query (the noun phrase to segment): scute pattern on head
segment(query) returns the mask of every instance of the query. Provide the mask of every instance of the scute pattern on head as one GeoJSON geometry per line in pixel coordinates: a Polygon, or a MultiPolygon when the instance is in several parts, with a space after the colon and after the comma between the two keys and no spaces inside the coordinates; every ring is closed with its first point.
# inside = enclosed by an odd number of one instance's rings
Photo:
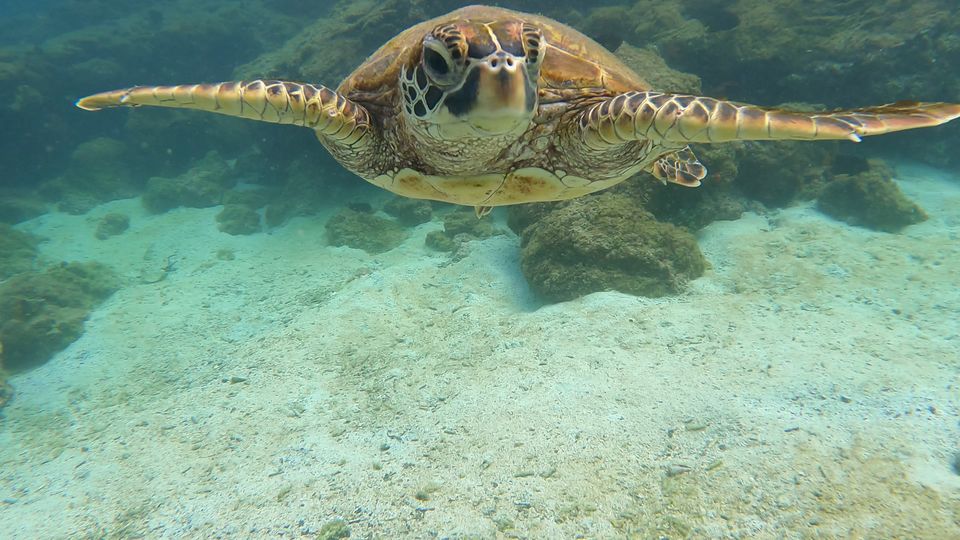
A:
{"type": "Polygon", "coordinates": [[[439,26],[459,20],[477,20],[498,21],[513,18],[541,31],[545,42],[538,53],[545,56],[540,71],[541,102],[548,103],[561,98],[552,90],[564,90],[563,99],[576,96],[578,89],[589,95],[598,94],[612,95],[632,90],[649,90],[649,85],[615,56],[593,40],[574,29],[543,17],[521,13],[505,9],[483,6],[468,6],[434,19],[423,22],[404,31],[383,45],[341,83],[338,91],[347,97],[364,104],[371,103],[382,107],[390,103],[397,89],[401,69],[405,66],[410,70],[420,59],[422,38],[439,26]]]}

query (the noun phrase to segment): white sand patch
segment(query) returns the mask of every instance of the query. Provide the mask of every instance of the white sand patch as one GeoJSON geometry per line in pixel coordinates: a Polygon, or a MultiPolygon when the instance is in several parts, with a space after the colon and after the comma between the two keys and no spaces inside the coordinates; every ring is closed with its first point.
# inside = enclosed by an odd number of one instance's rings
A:
{"type": "Polygon", "coordinates": [[[960,487],[949,463],[959,449],[960,293],[956,285],[960,253],[960,182],[933,170],[902,166],[903,189],[931,214],[931,220],[894,235],[847,227],[806,206],[712,225],[700,234],[700,244],[714,268],[680,297],[650,300],[610,292],[540,308],[518,271],[519,240],[508,235],[470,244],[470,255],[456,262],[423,246],[424,235],[439,224],[423,224],[401,247],[381,255],[324,246],[323,218],[299,219],[271,233],[238,238],[216,232],[213,208],[146,216],[135,201],[120,201],[90,214],[123,211],[131,214],[131,231],[106,241],[95,241],[89,217],[46,216],[24,227],[52,238],[42,248],[47,260],[100,260],[113,264],[130,282],[92,315],[83,337],[47,365],[11,379],[17,392],[0,433],[0,522],[17,537],[299,537],[340,516],[358,538],[451,537],[775,537],[826,536],[945,538],[960,535],[960,487]],[[159,283],[140,283],[142,267],[173,256],[175,268],[159,283]],[[219,249],[234,250],[235,260],[219,260],[219,249]]]}

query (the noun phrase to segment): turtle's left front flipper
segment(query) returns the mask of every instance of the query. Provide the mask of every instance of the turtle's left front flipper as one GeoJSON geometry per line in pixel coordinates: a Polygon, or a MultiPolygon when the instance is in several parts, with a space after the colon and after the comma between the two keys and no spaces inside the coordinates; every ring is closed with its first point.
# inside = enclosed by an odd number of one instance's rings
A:
{"type": "Polygon", "coordinates": [[[652,92],[630,92],[603,101],[584,111],[579,118],[580,135],[587,145],[596,149],[604,149],[627,142],[646,139],[669,146],[692,142],[713,143],[737,140],[811,140],[844,139],[859,141],[861,137],[917,128],[936,126],[960,117],[960,104],[909,102],[899,102],[881,106],[824,112],[799,112],[740,104],[706,97],[652,92]]]}
{"type": "Polygon", "coordinates": [[[302,126],[314,129],[320,137],[338,146],[355,147],[365,139],[370,130],[370,115],[364,107],[323,86],[271,80],[256,80],[206,84],[167,86],[139,86],[96,94],[80,99],[75,105],[86,110],[99,110],[105,108],[127,106],[150,106],[194,109],[267,122],[302,126]]]}

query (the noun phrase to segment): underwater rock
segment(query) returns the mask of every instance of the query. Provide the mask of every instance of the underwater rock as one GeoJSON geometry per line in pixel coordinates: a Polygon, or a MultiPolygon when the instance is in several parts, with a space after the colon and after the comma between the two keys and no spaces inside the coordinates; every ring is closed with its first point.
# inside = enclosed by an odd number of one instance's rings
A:
{"type": "Polygon", "coordinates": [[[213,183],[192,180],[188,178],[174,178],[152,177],[147,181],[147,189],[142,198],[142,202],[145,208],[153,213],[160,214],[179,207],[203,208],[219,205],[223,195],[223,189],[213,183]]]}
{"type": "Polygon", "coordinates": [[[447,236],[454,237],[461,234],[468,235],[475,238],[485,238],[503,233],[493,225],[490,219],[477,218],[473,209],[463,209],[461,208],[448,213],[443,218],[444,231],[447,236]]]}
{"type": "Polygon", "coordinates": [[[691,145],[693,151],[707,168],[708,173],[701,186],[693,189],[673,184],[663,184],[646,173],[642,173],[610,189],[610,192],[628,195],[640,206],[653,213],[657,220],[696,231],[717,220],[736,220],[750,206],[750,202],[734,190],[735,180],[739,174],[736,159],[737,143],[718,145],[691,145]]]}
{"type": "Polygon", "coordinates": [[[347,203],[346,207],[351,210],[362,213],[370,214],[374,213],[374,209],[372,205],[368,202],[362,201],[353,202],[347,203]]]}
{"type": "Polygon", "coordinates": [[[73,151],[67,168],[63,175],[42,185],[40,189],[41,194],[49,200],[57,202],[58,209],[64,212],[77,215],[85,213],[102,202],[135,196],[140,188],[131,171],[129,159],[130,151],[125,142],[109,137],[99,137],[79,144],[73,151]]]}
{"type": "Polygon", "coordinates": [[[531,203],[518,205],[512,205],[507,208],[507,225],[516,235],[521,236],[526,228],[535,223],[547,215],[552,211],[561,207],[566,206],[567,201],[561,201],[559,202],[531,203]]]}
{"type": "Polygon", "coordinates": [[[340,2],[326,17],[318,18],[277,47],[273,47],[251,61],[234,70],[234,76],[241,79],[281,73],[292,80],[335,81],[342,79],[388,36],[392,36],[421,20],[415,10],[405,2],[383,2],[376,0],[358,0],[351,2],[340,2]]]}
{"type": "Polygon", "coordinates": [[[298,207],[294,204],[288,201],[278,201],[267,205],[264,211],[264,220],[267,227],[271,229],[282,225],[290,219],[300,213],[298,207]]]}
{"type": "Polygon", "coordinates": [[[894,181],[892,171],[885,163],[875,160],[868,160],[870,166],[868,170],[854,174],[838,174],[824,186],[817,200],[817,207],[827,215],[850,224],[887,232],[896,232],[906,226],[927,220],[927,215],[920,207],[905,196],[894,181]]]}
{"type": "Polygon", "coordinates": [[[329,244],[335,246],[346,246],[363,250],[371,254],[381,253],[394,248],[401,244],[407,236],[402,226],[395,221],[370,213],[359,212],[345,208],[329,219],[325,226],[329,244]]]}
{"type": "Polygon", "coordinates": [[[107,185],[112,188],[112,183],[117,181],[127,167],[126,157],[129,153],[126,143],[117,139],[106,137],[99,137],[79,144],[71,154],[70,173],[71,178],[79,177],[85,180],[106,181],[111,183],[107,185]]]}
{"type": "Polygon", "coordinates": [[[525,230],[522,237],[521,269],[531,287],[546,300],[555,302],[570,300],[596,291],[615,290],[630,294],[653,297],[679,293],[687,282],[702,275],[706,267],[706,262],[693,236],[684,230],[669,224],[659,222],[648,212],[639,207],[628,197],[614,193],[577,199],[565,207],[553,212],[525,230]]]}
{"type": "Polygon", "coordinates": [[[3,344],[3,364],[0,368],[16,371],[40,365],[74,341],[82,334],[84,322],[92,309],[112,294],[118,287],[118,279],[108,267],[99,263],[64,263],[45,270],[19,274],[0,284],[0,340],[3,344]]]}
{"type": "Polygon", "coordinates": [[[129,227],[129,218],[127,215],[118,213],[110,213],[105,215],[99,220],[95,235],[99,240],[105,240],[110,237],[118,235],[126,231],[129,227]]]}
{"type": "Polygon", "coordinates": [[[669,67],[666,62],[654,48],[638,48],[624,42],[615,50],[615,54],[629,67],[639,74],[653,88],[659,91],[682,93],[697,95],[702,95],[701,79],[696,75],[682,72],[669,67]]]}
{"type": "Polygon", "coordinates": [[[4,366],[3,345],[1,340],[0,342],[0,412],[9,402],[13,396],[13,390],[6,380],[7,375],[6,370],[2,367],[4,366]]]}
{"type": "Polygon", "coordinates": [[[505,233],[492,224],[490,219],[477,218],[473,210],[459,209],[445,214],[443,218],[444,229],[440,231],[432,231],[425,237],[425,245],[439,251],[456,251],[464,241],[486,238],[505,233]]]}
{"type": "Polygon", "coordinates": [[[797,200],[814,198],[828,176],[830,162],[837,149],[836,142],[822,142],[812,143],[800,141],[766,142],[742,142],[737,147],[737,163],[738,171],[735,187],[747,197],[760,202],[769,207],[784,207],[797,200]]]}
{"type": "MultiPolygon", "coordinates": [[[[687,12],[700,12],[700,8],[693,10],[687,9],[684,2],[667,2],[652,0],[642,0],[623,6],[608,6],[591,8],[585,17],[574,12],[559,18],[583,31],[611,50],[617,49],[622,42],[639,43],[649,43],[658,47],[671,50],[689,48],[691,44],[701,43],[708,32],[703,22],[687,15],[687,12]]],[[[584,8],[588,3],[583,3],[578,6],[584,8]]]]}
{"type": "Polygon", "coordinates": [[[248,235],[253,234],[261,230],[259,213],[248,206],[240,204],[227,204],[220,213],[217,214],[216,219],[220,231],[233,235],[248,235]]]}
{"type": "Polygon", "coordinates": [[[580,29],[586,33],[603,46],[612,51],[617,49],[624,40],[634,36],[634,30],[636,23],[630,7],[626,6],[603,6],[592,9],[580,25],[580,29]]]}
{"type": "Polygon", "coordinates": [[[403,225],[409,227],[413,227],[428,222],[432,219],[432,207],[429,201],[408,198],[399,196],[393,198],[384,205],[383,210],[385,213],[394,217],[403,225]]]}
{"type": "Polygon", "coordinates": [[[653,190],[644,206],[659,220],[695,231],[699,230],[716,221],[727,221],[739,219],[748,206],[748,202],[724,189],[708,187],[691,192],[688,188],[671,184],[653,190]]]}
{"type": "Polygon", "coordinates": [[[16,224],[44,214],[48,211],[45,204],[38,200],[30,196],[8,195],[0,195],[0,223],[16,224]]]}
{"type": "MultiPolygon", "coordinates": [[[[13,397],[14,394],[13,389],[7,382],[4,374],[0,371],[0,412],[8,404],[13,397]]],[[[2,365],[2,356],[0,356],[0,365],[2,365]]]]}
{"type": "Polygon", "coordinates": [[[224,208],[215,216],[220,231],[233,235],[250,235],[261,231],[261,217],[257,210],[266,206],[271,190],[263,189],[235,189],[226,192],[222,198],[224,208]]]}
{"type": "Polygon", "coordinates": [[[234,189],[225,192],[222,198],[223,205],[241,205],[253,210],[262,208],[266,205],[269,198],[267,189],[234,189]]]}
{"type": "Polygon", "coordinates": [[[456,251],[458,244],[453,238],[447,235],[442,231],[436,230],[438,231],[430,231],[425,238],[425,245],[430,248],[439,251],[451,252],[456,251]]]}
{"type": "Polygon", "coordinates": [[[265,219],[267,227],[272,228],[280,226],[293,217],[317,215],[318,210],[327,208],[335,201],[344,197],[344,186],[354,186],[358,179],[337,165],[324,166],[327,158],[325,153],[320,153],[314,156],[292,160],[285,168],[281,178],[282,185],[277,196],[270,201],[265,210],[265,219]],[[317,170],[323,170],[325,174],[318,176],[317,170]]]}
{"type": "Polygon", "coordinates": [[[31,234],[15,229],[9,225],[0,222],[0,281],[13,275],[30,270],[33,266],[37,253],[36,247],[41,239],[31,234]]]}
{"type": "Polygon", "coordinates": [[[205,208],[221,204],[226,190],[234,186],[236,180],[229,164],[221,158],[216,151],[211,151],[187,172],[175,178],[151,177],[147,183],[147,189],[142,198],[143,205],[152,213],[162,213],[178,207],[205,208]]]}

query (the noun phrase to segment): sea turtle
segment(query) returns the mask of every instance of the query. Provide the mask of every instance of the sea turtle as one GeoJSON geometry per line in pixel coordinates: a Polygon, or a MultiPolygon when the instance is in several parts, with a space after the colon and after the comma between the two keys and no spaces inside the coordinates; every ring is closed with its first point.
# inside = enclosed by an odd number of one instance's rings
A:
{"type": "Polygon", "coordinates": [[[384,44],[334,90],[318,85],[269,80],[166,86],[139,86],[96,94],[79,100],[76,105],[89,111],[118,106],[154,106],[197,109],[269,122],[308,127],[343,166],[376,185],[403,196],[474,206],[480,217],[496,206],[568,199],[607,188],[645,169],[660,181],[696,187],[707,173],[687,144],[739,140],[800,140],[845,139],[857,141],[863,136],[941,124],[960,116],[960,104],[908,102],[832,112],[798,112],[765,108],[710,98],[653,91],[643,79],[600,45],[574,29],[547,18],[493,7],[469,6],[411,27],[384,44]]]}

